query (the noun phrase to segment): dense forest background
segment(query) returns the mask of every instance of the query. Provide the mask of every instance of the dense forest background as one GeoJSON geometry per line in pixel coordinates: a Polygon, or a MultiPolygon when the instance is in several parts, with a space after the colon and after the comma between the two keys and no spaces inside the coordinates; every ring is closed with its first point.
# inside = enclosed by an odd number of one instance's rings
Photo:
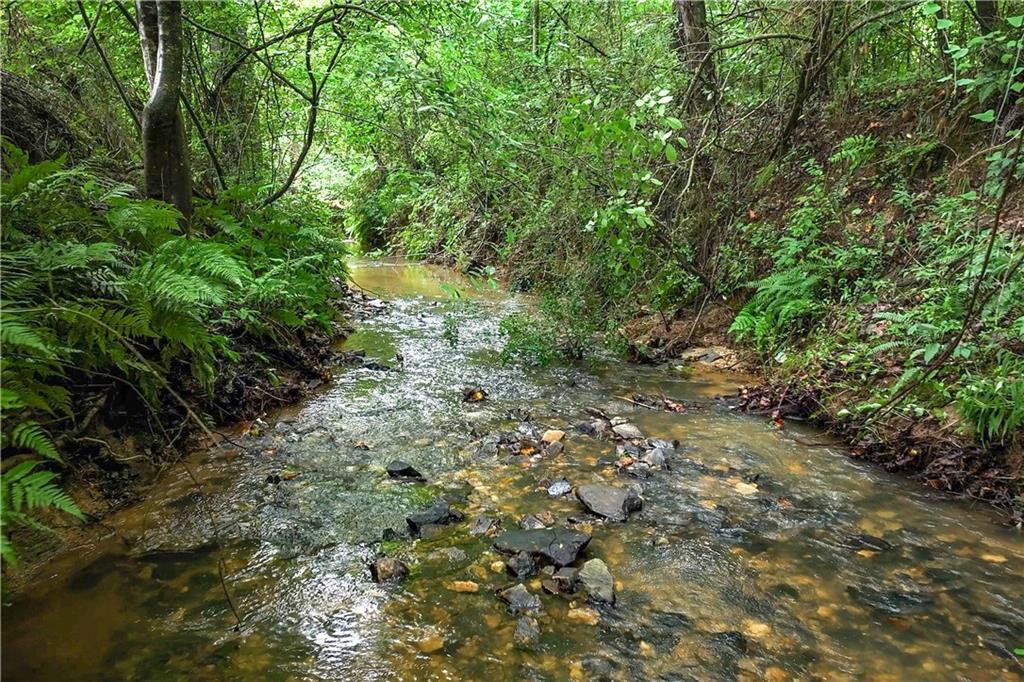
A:
{"type": "Polygon", "coordinates": [[[91,482],[125,482],[164,466],[188,437],[287,400],[325,376],[330,338],[342,332],[346,239],[370,255],[389,252],[445,263],[537,294],[544,315],[506,319],[509,358],[536,363],[586,355],[597,336],[640,361],[670,358],[692,344],[739,344],[755,358],[772,388],[755,401],[762,410],[813,414],[850,438],[856,453],[919,472],[931,486],[995,502],[1020,517],[1024,411],[1024,242],[1020,198],[1024,5],[990,0],[808,2],[664,0],[589,3],[491,0],[473,3],[120,2],[5,2],[3,10],[2,373],[4,558],[15,560],[11,530],[40,526],[36,512],[49,507],[81,517],[83,511],[59,485],[66,463],[91,482]]]}

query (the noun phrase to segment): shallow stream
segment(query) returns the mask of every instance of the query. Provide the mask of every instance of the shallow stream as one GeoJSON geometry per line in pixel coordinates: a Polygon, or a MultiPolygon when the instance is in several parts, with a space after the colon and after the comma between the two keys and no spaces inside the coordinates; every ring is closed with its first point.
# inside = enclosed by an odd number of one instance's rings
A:
{"type": "Polygon", "coordinates": [[[927,495],[918,485],[849,458],[812,429],[733,413],[713,398],[734,391],[744,377],[669,366],[645,367],[609,360],[586,366],[527,370],[499,362],[499,320],[526,304],[501,292],[476,289],[446,271],[393,262],[357,264],[352,277],[365,289],[392,302],[345,343],[381,364],[344,371],[323,392],[275,417],[265,428],[193,457],[189,464],[207,492],[200,496],[184,467],[169,472],[151,498],[106,520],[115,533],[57,560],[44,578],[3,610],[3,679],[8,680],[756,680],[976,680],[1021,679],[1023,668],[1012,652],[1024,644],[1024,537],[997,525],[987,511],[927,495]],[[539,637],[516,642],[517,619],[494,592],[512,585],[488,536],[469,535],[470,521],[482,513],[513,529],[523,515],[548,512],[556,525],[593,534],[580,559],[603,558],[615,580],[615,606],[587,604],[581,595],[548,595],[536,576],[523,582],[540,600],[539,637]],[[648,437],[678,442],[665,467],[638,479],[617,470],[616,442],[575,430],[591,420],[587,407],[628,419],[648,437]],[[545,487],[562,476],[574,486],[595,482],[642,486],[643,507],[620,524],[588,516],[573,494],[551,498],[545,487]],[[405,519],[441,494],[467,516],[424,539],[380,542],[387,528],[404,533],[405,519]],[[494,454],[497,433],[534,439],[549,428],[567,432],[562,453],[541,456],[494,454]],[[376,585],[367,567],[381,551],[406,561],[412,573],[399,584],[376,585]],[[682,413],[649,410],[622,399],[638,392],[671,397],[690,406],[682,413]],[[410,463],[428,478],[424,484],[388,479],[384,466],[397,458],[410,463]],[[242,623],[237,631],[219,579],[220,560],[242,623]],[[480,386],[489,394],[483,402],[463,402],[465,386],[480,386]]]}

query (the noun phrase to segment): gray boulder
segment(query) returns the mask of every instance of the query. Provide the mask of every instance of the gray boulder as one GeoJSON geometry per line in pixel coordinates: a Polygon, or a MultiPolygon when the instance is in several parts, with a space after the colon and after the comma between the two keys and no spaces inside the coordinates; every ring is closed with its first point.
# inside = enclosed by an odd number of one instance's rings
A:
{"type": "Polygon", "coordinates": [[[575,494],[582,504],[592,513],[612,521],[621,522],[626,521],[630,512],[637,511],[642,508],[642,500],[634,490],[601,484],[588,484],[578,487],[575,494]]]}

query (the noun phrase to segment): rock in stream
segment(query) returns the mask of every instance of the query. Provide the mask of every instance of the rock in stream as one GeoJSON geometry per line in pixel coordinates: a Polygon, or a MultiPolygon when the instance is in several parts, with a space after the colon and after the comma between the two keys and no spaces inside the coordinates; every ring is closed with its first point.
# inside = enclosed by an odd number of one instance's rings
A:
{"type": "Polygon", "coordinates": [[[503,533],[496,538],[494,548],[501,553],[514,555],[522,552],[560,567],[572,564],[591,539],[589,534],[565,528],[514,530],[503,533]]]}
{"type": "Polygon", "coordinates": [[[626,521],[630,512],[639,511],[642,507],[642,500],[634,490],[601,484],[588,484],[578,487],[575,494],[582,504],[592,513],[612,521],[621,522],[626,521]]]}
{"type": "Polygon", "coordinates": [[[586,590],[589,598],[593,601],[614,604],[615,599],[614,590],[614,581],[606,564],[600,559],[594,558],[585,562],[578,573],[578,580],[586,590]]]}
{"type": "Polygon", "coordinates": [[[450,504],[442,498],[438,498],[426,509],[410,516],[406,520],[412,537],[420,537],[426,528],[446,525],[463,520],[463,514],[451,508],[450,504]]]}

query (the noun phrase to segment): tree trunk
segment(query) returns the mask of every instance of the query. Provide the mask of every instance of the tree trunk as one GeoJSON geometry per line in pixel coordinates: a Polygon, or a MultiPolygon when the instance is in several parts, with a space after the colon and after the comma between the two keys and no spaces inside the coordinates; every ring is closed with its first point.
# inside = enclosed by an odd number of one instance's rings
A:
{"type": "Polygon", "coordinates": [[[534,0],[531,10],[531,49],[533,57],[537,57],[539,52],[540,13],[540,4],[539,0],[534,0]]]}
{"type": "Polygon", "coordinates": [[[716,81],[715,67],[710,54],[711,46],[707,23],[706,5],[704,0],[674,0],[676,19],[674,44],[680,58],[693,74],[693,77],[701,80],[701,86],[705,93],[714,93],[716,81]]]}
{"type": "MultiPolygon", "coordinates": [[[[954,72],[954,65],[949,51],[948,30],[936,28],[936,42],[944,72],[951,74],[954,72]]],[[[946,14],[941,0],[938,3],[939,9],[935,16],[937,22],[946,19],[946,14]]]]}
{"type": "Polygon", "coordinates": [[[791,109],[779,137],[775,150],[776,157],[782,155],[788,147],[803,112],[804,106],[817,85],[818,79],[822,76],[825,65],[824,60],[828,52],[830,29],[835,7],[834,1],[820,6],[815,22],[814,38],[804,57],[791,109]]]}
{"type": "Polygon", "coordinates": [[[991,33],[999,29],[1001,20],[997,5],[995,0],[976,0],[976,18],[983,34],[991,33]]]}
{"type": "Polygon", "coordinates": [[[186,136],[180,105],[183,59],[181,4],[175,0],[136,0],[143,61],[150,87],[150,95],[143,111],[142,124],[143,158],[146,196],[162,200],[174,205],[187,221],[192,215],[192,183],[186,136]]]}

